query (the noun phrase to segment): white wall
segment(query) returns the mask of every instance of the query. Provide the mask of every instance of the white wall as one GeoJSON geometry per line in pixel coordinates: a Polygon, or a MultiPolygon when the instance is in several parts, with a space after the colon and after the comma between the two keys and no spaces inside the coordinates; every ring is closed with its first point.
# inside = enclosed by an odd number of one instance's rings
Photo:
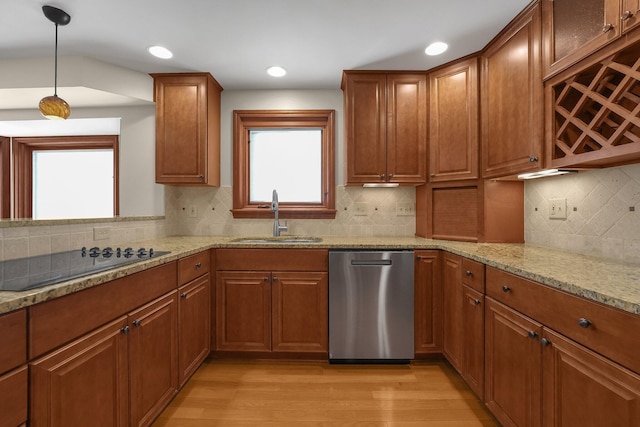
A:
{"type": "MultiPolygon", "coordinates": [[[[155,184],[155,105],[141,106],[90,108],[72,108],[72,118],[121,117],[119,180],[120,178],[120,216],[164,216],[164,190],[162,185],[155,184]]],[[[15,120],[38,120],[43,119],[37,109],[31,110],[0,110],[0,121],[15,120]]]]}

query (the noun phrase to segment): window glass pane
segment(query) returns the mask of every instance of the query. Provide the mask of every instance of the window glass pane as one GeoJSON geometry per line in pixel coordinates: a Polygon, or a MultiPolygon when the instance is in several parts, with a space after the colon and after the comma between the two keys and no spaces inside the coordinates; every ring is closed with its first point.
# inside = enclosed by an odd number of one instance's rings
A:
{"type": "Polygon", "coordinates": [[[113,150],[46,150],[33,152],[33,219],[80,218],[89,218],[112,217],[114,212],[114,190],[113,150]]]}
{"type": "Polygon", "coordinates": [[[249,169],[250,203],[271,202],[273,189],[277,190],[280,202],[315,203],[322,203],[322,131],[318,129],[306,129],[302,130],[292,129],[250,130],[249,169]]]}

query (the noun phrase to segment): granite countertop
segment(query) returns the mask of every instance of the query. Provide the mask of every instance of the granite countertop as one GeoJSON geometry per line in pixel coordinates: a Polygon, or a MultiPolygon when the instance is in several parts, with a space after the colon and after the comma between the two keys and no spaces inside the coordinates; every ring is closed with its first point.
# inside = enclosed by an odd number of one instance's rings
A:
{"type": "Polygon", "coordinates": [[[275,241],[267,243],[242,243],[232,242],[239,237],[189,236],[185,237],[171,237],[141,242],[132,242],[129,246],[152,246],[158,251],[170,251],[170,254],[111,270],[82,277],[46,287],[19,292],[0,291],[0,314],[62,296],[187,256],[211,248],[296,248],[397,249],[440,249],[466,257],[569,293],[640,315],[640,265],[626,263],[553,249],[517,244],[483,244],[426,239],[417,237],[324,237],[318,243],[284,243],[275,241]]]}

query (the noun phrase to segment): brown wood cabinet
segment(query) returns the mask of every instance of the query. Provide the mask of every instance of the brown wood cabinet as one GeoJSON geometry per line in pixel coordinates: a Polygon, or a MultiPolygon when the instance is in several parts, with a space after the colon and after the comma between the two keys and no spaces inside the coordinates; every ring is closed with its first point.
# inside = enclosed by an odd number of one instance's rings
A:
{"type": "Polygon", "coordinates": [[[482,399],[484,395],[484,294],[466,285],[462,285],[462,335],[463,348],[462,357],[461,374],[471,389],[482,399]]]}
{"type": "Polygon", "coordinates": [[[541,427],[541,370],[542,358],[539,338],[542,332],[542,325],[503,305],[486,297],[485,318],[485,401],[487,406],[503,426],[519,426],[541,427]]]}
{"type": "Polygon", "coordinates": [[[542,1],[543,25],[543,49],[544,75],[549,76],[571,65],[619,37],[623,31],[627,31],[637,24],[637,18],[633,18],[639,9],[636,1],[620,0],[554,0],[552,1],[542,1]]]}
{"type": "Polygon", "coordinates": [[[524,243],[524,184],[520,181],[469,180],[470,181],[456,181],[428,184],[416,188],[416,235],[423,237],[448,240],[502,243],[524,243]]]}
{"type": "Polygon", "coordinates": [[[0,427],[15,427],[21,425],[26,425],[28,414],[28,370],[26,365],[23,365],[5,374],[0,374],[0,402],[0,427]]]}
{"type": "Polygon", "coordinates": [[[122,427],[129,426],[128,352],[127,321],[126,317],[122,317],[71,343],[33,362],[30,367],[30,418],[29,425],[34,427],[51,426],[71,426],[122,427]]]}
{"type": "Polygon", "coordinates": [[[441,252],[434,250],[415,250],[414,255],[414,334],[415,358],[424,358],[442,354],[442,297],[441,274],[441,252]]]}
{"type": "Polygon", "coordinates": [[[177,340],[177,296],[175,292],[171,293],[131,313],[128,317],[130,331],[129,336],[130,406],[130,418],[131,426],[147,426],[151,424],[177,392],[178,387],[177,340]]]}
{"type": "Polygon", "coordinates": [[[458,372],[462,372],[463,348],[464,348],[463,333],[463,300],[462,277],[462,258],[461,256],[445,252],[443,255],[442,267],[443,305],[443,352],[446,358],[458,372]]]}
{"type": "Polygon", "coordinates": [[[346,161],[346,184],[352,184],[393,182],[404,184],[420,184],[426,182],[426,164],[427,130],[426,122],[427,96],[427,73],[409,72],[386,72],[344,71],[342,89],[344,93],[346,161]]]}
{"type": "Polygon", "coordinates": [[[260,357],[296,357],[325,359],[328,355],[328,251],[322,250],[255,249],[218,249],[216,255],[217,260],[216,285],[216,351],[217,355],[236,353],[253,354],[260,357]]]}
{"type": "Polygon", "coordinates": [[[210,261],[211,257],[210,251],[205,251],[183,258],[178,261],[178,359],[179,386],[182,387],[210,353],[211,333],[211,319],[212,315],[211,304],[210,261]]]}
{"type": "Polygon", "coordinates": [[[154,79],[154,100],[156,104],[156,182],[163,184],[220,186],[220,97],[223,89],[209,73],[168,73],[166,74],[150,74],[154,79]]]}
{"type": "Polygon", "coordinates": [[[541,35],[540,8],[539,3],[532,3],[506,28],[488,45],[481,57],[481,112],[482,176],[488,178],[508,176],[540,169],[543,163],[542,150],[543,117],[541,61],[540,56],[541,35]]]}
{"type": "Polygon", "coordinates": [[[622,0],[622,11],[621,15],[622,25],[622,30],[623,34],[638,26],[640,23],[640,0],[622,0]]]}
{"type": "Polygon", "coordinates": [[[434,182],[478,178],[479,113],[478,70],[478,60],[476,56],[450,64],[429,73],[429,171],[429,181],[434,182]]]}

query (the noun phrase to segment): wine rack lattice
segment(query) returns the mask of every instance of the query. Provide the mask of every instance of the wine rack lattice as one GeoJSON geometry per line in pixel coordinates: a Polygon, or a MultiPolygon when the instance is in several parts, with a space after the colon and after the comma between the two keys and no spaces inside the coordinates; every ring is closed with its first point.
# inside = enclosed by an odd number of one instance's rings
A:
{"type": "Polygon", "coordinates": [[[602,162],[604,159],[615,160],[619,155],[621,160],[627,160],[636,153],[640,158],[640,42],[615,53],[553,86],[554,106],[554,139],[552,149],[552,163],[556,166],[576,165],[602,162]]]}

